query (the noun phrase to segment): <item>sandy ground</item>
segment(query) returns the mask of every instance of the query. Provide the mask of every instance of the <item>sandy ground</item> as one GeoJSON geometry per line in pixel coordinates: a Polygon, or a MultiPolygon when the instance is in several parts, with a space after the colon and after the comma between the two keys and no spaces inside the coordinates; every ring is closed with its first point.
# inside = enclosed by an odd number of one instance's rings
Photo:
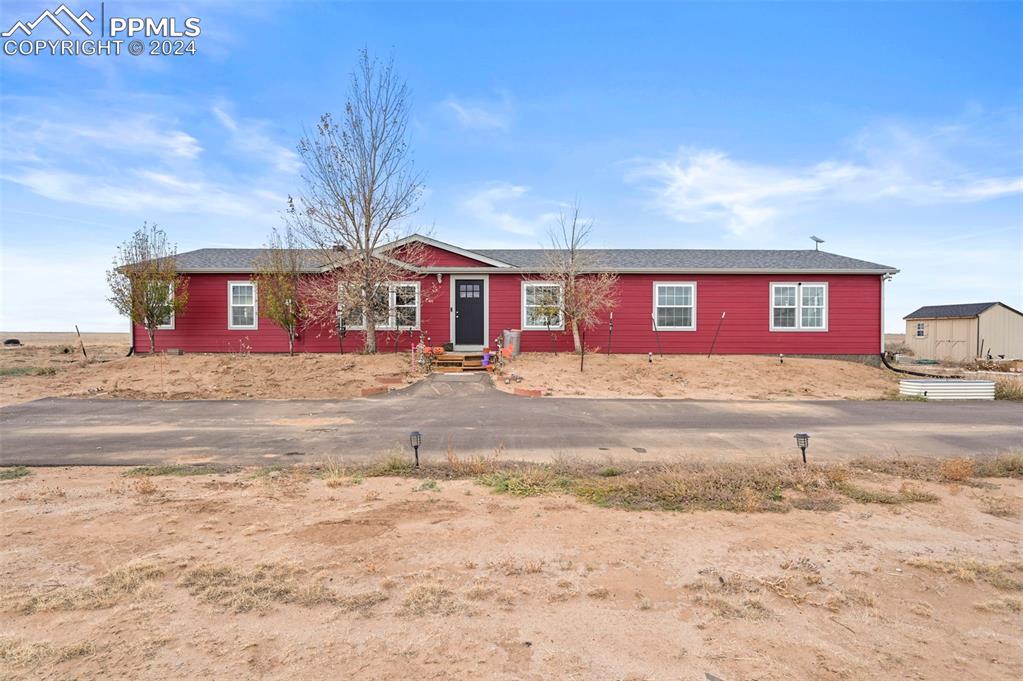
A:
{"type": "MultiPolygon", "coordinates": [[[[890,507],[849,503],[840,510],[753,514],[638,512],[598,508],[565,496],[509,497],[465,480],[423,484],[422,479],[374,478],[336,487],[312,477],[245,472],[189,477],[128,478],[118,469],[36,469],[26,478],[0,482],[2,525],[0,663],[5,678],[315,679],[331,668],[348,679],[704,680],[707,672],[727,681],[754,679],[1018,679],[1023,677],[1023,563],[1019,519],[982,512],[992,498],[1021,509],[1023,481],[999,479],[978,487],[921,486],[941,496],[939,502],[890,507]],[[959,565],[958,574],[946,574],[939,565],[959,565]]],[[[875,476],[872,482],[896,489],[899,481],[875,476]]]]}
{"type": "Polygon", "coordinates": [[[585,360],[585,370],[580,373],[578,355],[565,353],[553,354],[530,353],[518,356],[510,363],[508,371],[522,377],[522,381],[508,384],[499,379],[494,382],[501,389],[511,391],[516,387],[538,388],[553,396],[622,397],[657,397],[707,399],[880,399],[892,397],[898,390],[897,374],[856,363],[836,360],[785,358],[782,364],[777,358],[756,356],[718,356],[710,358],[700,355],[654,357],[652,363],[643,355],[588,355],[585,360]]]}
{"type": "Polygon", "coordinates": [[[82,356],[78,346],[69,344],[66,338],[37,341],[25,337],[42,334],[23,334],[18,336],[26,346],[0,348],[0,370],[25,370],[25,375],[0,375],[0,406],[47,397],[102,397],[128,399],[292,399],[344,398],[359,396],[363,388],[379,386],[381,377],[400,376],[399,386],[413,380],[407,355],[384,354],[372,356],[330,354],[270,355],[223,353],[218,354],[144,355],[125,357],[128,346],[86,338],[89,362],[82,356]]]}

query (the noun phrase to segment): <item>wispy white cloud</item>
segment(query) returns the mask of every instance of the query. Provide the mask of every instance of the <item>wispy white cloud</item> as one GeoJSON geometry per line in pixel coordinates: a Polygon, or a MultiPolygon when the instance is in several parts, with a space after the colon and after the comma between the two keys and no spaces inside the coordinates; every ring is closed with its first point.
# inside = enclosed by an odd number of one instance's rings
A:
{"type": "Polygon", "coordinates": [[[891,123],[855,137],[850,158],[794,167],[738,160],[721,150],[683,147],[670,157],[634,159],[625,179],[643,186],[649,192],[653,206],[679,222],[692,223],[719,223],[735,234],[743,234],[808,204],[896,200],[919,204],[981,201],[1023,193],[1023,175],[1010,162],[1002,173],[971,161],[962,146],[970,141],[965,126],[942,126],[926,133],[919,133],[891,123]]]}
{"type": "Polygon", "coordinates": [[[523,211],[521,203],[530,190],[527,186],[500,181],[491,183],[469,195],[459,203],[459,209],[471,218],[480,229],[496,229],[523,236],[533,236],[541,229],[551,224],[558,217],[556,212],[542,211],[529,217],[523,217],[514,211],[523,211]]]}
{"type": "Polygon", "coordinates": [[[299,158],[295,152],[273,140],[267,131],[268,125],[264,122],[255,120],[238,118],[230,113],[231,106],[229,102],[221,101],[212,107],[212,113],[229,134],[231,146],[242,154],[255,158],[263,159],[284,173],[296,173],[300,165],[299,158]]]}
{"type": "Polygon", "coordinates": [[[270,224],[285,205],[289,184],[298,168],[297,155],[273,140],[266,122],[233,116],[228,102],[218,102],[205,119],[192,120],[189,126],[170,116],[143,111],[125,111],[117,122],[91,123],[84,111],[57,107],[47,100],[18,99],[0,126],[0,155],[4,160],[0,178],[50,200],[149,216],[155,213],[242,218],[253,224],[270,224]],[[231,166],[207,161],[206,146],[218,146],[236,153],[240,162],[231,166]],[[205,135],[205,145],[191,130],[209,131],[209,120],[228,131],[220,137],[205,135]]]}
{"type": "Polygon", "coordinates": [[[510,127],[511,119],[511,96],[506,92],[501,92],[498,101],[489,101],[459,98],[451,95],[440,103],[441,109],[455,120],[464,128],[482,130],[506,130],[510,127]]]}

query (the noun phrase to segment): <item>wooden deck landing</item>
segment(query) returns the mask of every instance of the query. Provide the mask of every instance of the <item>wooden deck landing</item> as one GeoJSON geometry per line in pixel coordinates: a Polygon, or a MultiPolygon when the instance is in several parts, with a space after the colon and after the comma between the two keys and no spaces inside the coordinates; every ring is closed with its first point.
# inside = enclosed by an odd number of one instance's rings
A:
{"type": "Polygon", "coordinates": [[[433,371],[440,372],[486,371],[488,367],[482,365],[483,356],[479,353],[459,353],[449,352],[433,358],[433,371]]]}

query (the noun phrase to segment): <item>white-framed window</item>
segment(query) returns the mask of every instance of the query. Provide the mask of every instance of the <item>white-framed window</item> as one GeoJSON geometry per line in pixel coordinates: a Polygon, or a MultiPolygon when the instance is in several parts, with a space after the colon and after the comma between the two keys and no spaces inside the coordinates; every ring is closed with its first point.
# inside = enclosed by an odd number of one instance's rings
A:
{"type": "Polygon", "coordinates": [[[653,289],[653,323],[656,331],[692,331],[696,329],[696,282],[654,282],[653,289]]]}
{"type": "Polygon", "coordinates": [[[926,323],[918,322],[915,326],[915,336],[918,338],[922,338],[926,337],[926,323]]]}
{"type": "MultiPolygon", "coordinates": [[[[164,324],[157,325],[159,330],[174,330],[175,326],[175,315],[172,310],[164,324]]],[[[169,299],[173,301],[175,293],[173,283],[168,283],[169,299]]]]}
{"type": "Polygon", "coordinates": [[[228,329],[253,330],[258,328],[258,305],[255,282],[249,281],[229,281],[228,286],[228,329]]]}
{"type": "Polygon", "coordinates": [[[420,282],[397,282],[389,285],[389,311],[387,328],[407,330],[418,330],[420,326],[420,282]]]}
{"type": "MultiPolygon", "coordinates": [[[[382,309],[386,301],[387,315],[385,319],[379,319],[376,326],[377,330],[419,330],[421,321],[421,310],[420,281],[412,282],[390,282],[378,292],[380,298],[378,307],[382,309]]],[[[361,310],[353,309],[347,313],[345,320],[347,329],[361,330],[365,328],[365,317],[361,310]]]]}
{"type": "Polygon", "coordinates": [[[537,281],[523,281],[522,288],[522,307],[521,316],[522,330],[564,330],[563,305],[563,291],[561,283],[537,281]]]}
{"type": "Polygon", "coordinates": [[[828,285],[824,282],[783,282],[785,283],[771,283],[770,290],[771,299],[770,304],[770,331],[826,331],[828,316],[828,285]]]}

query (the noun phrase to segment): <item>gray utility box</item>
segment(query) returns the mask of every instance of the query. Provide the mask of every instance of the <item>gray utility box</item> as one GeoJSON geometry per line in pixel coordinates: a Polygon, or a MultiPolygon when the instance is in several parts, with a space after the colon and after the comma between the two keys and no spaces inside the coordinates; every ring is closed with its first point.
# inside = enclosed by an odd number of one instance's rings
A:
{"type": "Polygon", "coordinates": [[[503,330],[503,339],[504,347],[511,349],[512,356],[516,356],[520,354],[521,350],[521,330],[503,330]]]}

